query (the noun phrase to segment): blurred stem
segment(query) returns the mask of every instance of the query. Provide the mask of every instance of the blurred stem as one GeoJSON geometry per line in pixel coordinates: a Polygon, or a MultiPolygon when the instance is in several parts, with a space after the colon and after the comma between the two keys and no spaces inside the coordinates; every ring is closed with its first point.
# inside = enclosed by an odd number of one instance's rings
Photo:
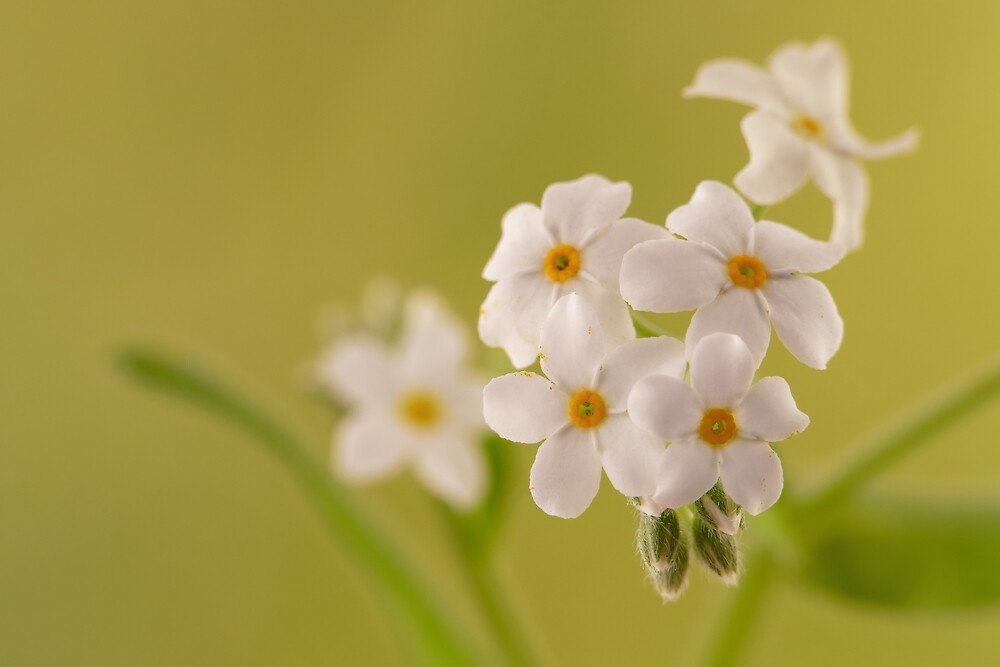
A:
{"type": "Polygon", "coordinates": [[[216,414],[251,435],[287,472],[317,513],[324,527],[386,606],[428,665],[478,666],[484,664],[483,656],[468,643],[469,633],[439,601],[425,576],[415,570],[404,552],[357,504],[328,473],[326,467],[312,456],[303,442],[234,388],[191,366],[186,360],[147,347],[130,347],[120,354],[121,365],[130,376],[152,388],[172,394],[216,414]]]}
{"type": "Polygon", "coordinates": [[[888,424],[862,439],[854,449],[862,453],[836,473],[825,483],[799,503],[798,514],[804,516],[829,508],[843,501],[871,479],[936,435],[987,405],[1000,391],[1000,356],[994,356],[980,370],[955,382],[907,410],[888,424]]]}
{"type": "Polygon", "coordinates": [[[667,335],[656,326],[650,323],[634,312],[631,313],[632,320],[639,338],[656,337],[667,335]]]}
{"type": "Polygon", "coordinates": [[[750,203],[750,211],[754,220],[758,222],[761,218],[766,207],[762,205],[754,203],[750,203]]]}
{"type": "Polygon", "coordinates": [[[760,615],[759,610],[772,575],[774,559],[766,545],[753,552],[745,565],[745,572],[738,585],[732,592],[729,602],[714,627],[706,653],[700,664],[704,667],[735,667],[745,655],[750,634],[755,628],[755,622],[760,615]]]}

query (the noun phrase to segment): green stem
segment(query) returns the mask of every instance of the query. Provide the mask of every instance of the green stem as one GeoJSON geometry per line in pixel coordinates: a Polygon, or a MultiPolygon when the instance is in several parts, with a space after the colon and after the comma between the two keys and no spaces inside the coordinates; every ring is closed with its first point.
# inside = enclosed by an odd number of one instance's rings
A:
{"type": "Polygon", "coordinates": [[[482,656],[468,642],[469,633],[457,624],[454,618],[436,597],[423,574],[417,572],[401,550],[333,479],[299,439],[233,388],[192,367],[184,360],[147,348],[136,347],[123,350],[119,358],[125,371],[150,387],[173,394],[220,416],[254,437],[287,472],[317,513],[327,531],[386,605],[428,665],[451,665],[474,666],[485,664],[482,656]]]}
{"type": "Polygon", "coordinates": [[[995,356],[986,363],[983,369],[956,382],[906,411],[887,425],[864,437],[854,449],[861,453],[800,503],[797,514],[809,515],[840,503],[874,477],[930,439],[987,404],[1000,392],[1000,356],[995,356]]]}
{"type": "Polygon", "coordinates": [[[750,203],[750,209],[752,216],[755,221],[759,221],[761,218],[766,207],[762,205],[754,203],[750,203]]]}
{"type": "Polygon", "coordinates": [[[650,323],[640,316],[633,312],[631,314],[632,320],[639,338],[656,337],[667,335],[663,331],[656,326],[650,323]]]}
{"type": "Polygon", "coordinates": [[[716,624],[705,654],[700,664],[704,667],[735,667],[746,654],[746,647],[757,618],[761,616],[758,610],[764,599],[764,594],[771,579],[774,563],[773,557],[766,547],[753,553],[745,566],[745,572],[737,587],[733,592],[727,606],[716,624]]]}

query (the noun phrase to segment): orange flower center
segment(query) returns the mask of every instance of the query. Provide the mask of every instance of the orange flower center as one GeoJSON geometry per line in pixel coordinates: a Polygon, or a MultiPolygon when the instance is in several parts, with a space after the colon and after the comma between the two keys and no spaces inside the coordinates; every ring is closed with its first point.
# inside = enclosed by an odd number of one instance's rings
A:
{"type": "Polygon", "coordinates": [[[738,430],[733,415],[727,408],[711,408],[704,413],[699,428],[699,434],[702,440],[708,444],[717,447],[724,446],[737,435],[738,430]]]}
{"type": "Polygon", "coordinates": [[[607,414],[607,410],[604,398],[598,393],[587,389],[578,391],[571,396],[568,405],[568,414],[573,424],[580,428],[594,428],[603,422],[607,414]]]}
{"type": "Polygon", "coordinates": [[[805,115],[799,115],[791,121],[791,126],[794,131],[804,138],[811,140],[819,140],[823,138],[825,134],[824,126],[818,120],[813,117],[805,115]]]}
{"type": "Polygon", "coordinates": [[[751,289],[759,288],[765,283],[768,277],[767,269],[761,260],[754,256],[748,255],[737,255],[730,260],[727,268],[729,277],[735,285],[751,289]]]}
{"type": "Polygon", "coordinates": [[[566,244],[559,244],[549,250],[543,262],[543,270],[545,275],[554,282],[564,282],[574,277],[580,271],[580,252],[573,246],[566,244]]]}
{"type": "Polygon", "coordinates": [[[399,408],[404,421],[410,425],[422,429],[433,427],[440,421],[442,410],[437,397],[429,393],[421,391],[408,393],[400,402],[399,408]]]}

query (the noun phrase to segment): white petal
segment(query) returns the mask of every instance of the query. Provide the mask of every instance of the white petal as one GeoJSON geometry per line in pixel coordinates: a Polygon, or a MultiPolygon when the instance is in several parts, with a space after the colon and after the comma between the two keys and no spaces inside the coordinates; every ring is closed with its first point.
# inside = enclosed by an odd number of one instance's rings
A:
{"type": "Polygon", "coordinates": [[[703,64],[697,72],[693,83],[683,91],[684,97],[706,97],[730,100],[753,106],[777,109],[783,108],[784,104],[782,96],[772,75],[768,72],[756,66],[741,60],[731,59],[717,59],[703,64]]]}
{"type": "Polygon", "coordinates": [[[539,330],[555,299],[557,288],[540,272],[536,274],[522,274],[502,280],[493,285],[480,310],[478,325],[479,336],[486,345],[493,347],[503,347],[515,367],[522,368],[531,364],[537,358],[539,330]]]}
{"type": "Polygon", "coordinates": [[[595,230],[619,219],[627,209],[631,199],[631,186],[625,182],[613,183],[601,176],[587,175],[575,181],[555,184],[546,189],[542,199],[543,222],[553,237],[559,242],[575,245],[581,244],[595,230]]]}
{"type": "Polygon", "coordinates": [[[754,253],[765,265],[771,273],[791,271],[813,273],[826,270],[837,264],[845,255],[845,247],[839,244],[815,240],[800,232],[782,224],[769,221],[761,221],[756,226],[754,253]]]}
{"type": "Polygon", "coordinates": [[[446,412],[450,421],[458,427],[481,431],[487,427],[483,417],[484,388],[488,380],[476,374],[467,373],[441,378],[435,388],[441,395],[446,405],[446,412]]]}
{"type": "Polygon", "coordinates": [[[689,203],[674,210],[668,215],[666,226],[673,232],[693,241],[706,243],[720,251],[726,258],[748,252],[751,245],[754,221],[748,205],[732,188],[715,181],[702,181],[697,187],[689,203]]]}
{"type": "Polygon", "coordinates": [[[737,439],[730,442],[722,451],[720,472],[724,489],[729,496],[752,515],[756,515],[773,505],[780,496],[783,484],[782,470],[779,458],[767,443],[741,439],[737,439]]]}
{"type": "Polygon", "coordinates": [[[568,412],[569,396],[543,377],[532,373],[522,371],[493,379],[484,389],[483,412],[486,424],[502,437],[515,442],[531,443],[543,440],[569,421],[568,412]]]}
{"type": "Polygon", "coordinates": [[[605,344],[602,328],[595,311],[584,298],[576,294],[569,294],[556,302],[542,327],[540,351],[541,365],[543,372],[562,389],[569,392],[592,387],[595,376],[605,356],[605,344]]]}
{"type": "Polygon", "coordinates": [[[616,348],[606,357],[598,378],[597,387],[610,409],[626,408],[629,394],[636,382],[649,375],[666,375],[679,379],[683,379],[686,367],[685,351],[683,343],[667,335],[654,338],[645,338],[627,342],[616,348]]]}
{"type": "Polygon", "coordinates": [[[339,342],[331,346],[320,363],[319,373],[321,381],[342,399],[350,403],[367,403],[384,404],[392,396],[396,382],[396,374],[392,366],[392,362],[384,345],[379,340],[371,336],[359,335],[339,342]]]}
{"type": "Polygon", "coordinates": [[[691,361],[691,385],[701,400],[703,408],[724,407],[733,407],[741,401],[750,387],[756,367],[751,352],[740,337],[725,333],[715,333],[702,338],[693,350],[691,361]]]}
{"type": "Polygon", "coordinates": [[[665,228],[632,218],[627,218],[605,227],[598,231],[581,250],[581,268],[596,279],[604,287],[610,291],[617,292],[619,288],[619,275],[624,254],[639,243],[649,240],[666,238],[670,235],[665,228]]]}
{"type": "Polygon", "coordinates": [[[869,193],[869,185],[867,175],[862,166],[853,159],[818,148],[811,153],[811,170],[817,187],[834,202],[834,221],[830,241],[844,245],[850,251],[859,248],[864,239],[863,222],[868,207],[869,193]]]}
{"type": "Polygon", "coordinates": [[[469,344],[468,333],[463,323],[454,316],[439,295],[426,291],[416,290],[408,297],[405,307],[405,316],[401,342],[401,369],[403,377],[413,382],[423,382],[434,378],[451,377],[458,373],[467,356],[469,344]]]}
{"type": "Polygon", "coordinates": [[[741,287],[733,287],[708,304],[699,309],[693,317],[686,336],[685,345],[690,355],[700,340],[713,333],[732,333],[743,339],[752,354],[755,364],[759,366],[767,350],[770,338],[770,324],[765,303],[753,290],[741,287]]]}
{"type": "Polygon", "coordinates": [[[439,437],[423,441],[415,453],[415,474],[428,489],[449,503],[460,509],[470,509],[476,506],[482,498],[485,491],[485,467],[482,452],[477,443],[468,437],[463,438],[455,434],[443,434],[439,437]]]}
{"type": "Polygon", "coordinates": [[[333,435],[333,467],[339,477],[349,482],[364,483],[387,477],[399,469],[409,451],[413,450],[413,437],[390,416],[380,411],[367,411],[361,414],[344,417],[333,435]]]}
{"type": "Polygon", "coordinates": [[[483,278],[492,281],[497,281],[520,272],[541,271],[545,254],[553,244],[542,223],[541,209],[532,204],[521,204],[507,211],[502,221],[502,234],[496,249],[483,270],[483,278]]]}
{"type": "Polygon", "coordinates": [[[876,160],[889,158],[915,150],[919,142],[919,133],[912,128],[892,138],[878,142],[871,142],[863,138],[851,127],[845,123],[844,128],[838,128],[837,135],[833,142],[838,150],[863,159],[876,160]]]}
{"type": "Polygon", "coordinates": [[[820,39],[810,46],[799,44],[790,44],[777,51],[770,59],[770,68],[784,96],[795,110],[828,123],[830,119],[847,116],[848,77],[846,60],[842,51],[836,43],[828,39],[820,39]]]}
{"type": "Polygon", "coordinates": [[[675,440],[689,437],[696,433],[703,414],[703,410],[693,389],[679,379],[663,375],[653,375],[640,380],[634,387],[628,398],[628,415],[641,428],[663,440],[675,440]]]}
{"type": "Polygon", "coordinates": [[[821,282],[803,275],[791,275],[786,277],[769,280],[762,289],[770,307],[771,319],[778,337],[795,357],[804,364],[817,369],[824,369],[830,359],[840,347],[843,336],[843,323],[829,290],[821,282]]]}
{"type": "Polygon", "coordinates": [[[713,487],[719,479],[719,458],[717,450],[695,439],[685,439],[670,444],[662,456],[657,476],[657,489],[652,501],[661,507],[676,508],[696,501],[713,487]]]}
{"type": "Polygon", "coordinates": [[[628,306],[616,290],[609,290],[594,282],[585,279],[563,282],[562,291],[567,294],[574,293],[583,298],[593,309],[601,326],[604,342],[605,352],[613,349],[627,341],[635,339],[635,329],[628,306]]]}
{"type": "Polygon", "coordinates": [[[737,188],[752,200],[760,204],[769,205],[782,201],[802,186],[808,174],[809,164],[809,146],[805,140],[794,133],[785,119],[765,112],[751,112],[741,122],[741,127],[750,152],[750,162],[733,178],[737,188]]]}
{"type": "Polygon", "coordinates": [[[631,497],[649,496],[656,490],[656,465],[663,450],[663,442],[638,428],[625,414],[611,415],[597,428],[593,430],[604,469],[613,486],[623,495],[631,497]]]}
{"type": "Polygon", "coordinates": [[[673,239],[646,241],[626,253],[621,269],[621,295],[636,310],[668,313],[694,309],[713,300],[728,281],[725,264],[720,256],[708,246],[698,242],[673,239]]]}
{"type": "Polygon", "coordinates": [[[530,473],[530,490],[537,505],[548,514],[563,518],[574,518],[580,515],[591,503],[599,488],[602,468],[601,459],[592,442],[589,432],[571,427],[562,430],[550,437],[540,446],[530,473]]]}
{"type": "Polygon", "coordinates": [[[809,425],[809,418],[797,408],[788,384],[782,377],[764,377],[751,388],[734,415],[740,433],[758,440],[773,442],[784,440],[804,430],[809,425]]]}

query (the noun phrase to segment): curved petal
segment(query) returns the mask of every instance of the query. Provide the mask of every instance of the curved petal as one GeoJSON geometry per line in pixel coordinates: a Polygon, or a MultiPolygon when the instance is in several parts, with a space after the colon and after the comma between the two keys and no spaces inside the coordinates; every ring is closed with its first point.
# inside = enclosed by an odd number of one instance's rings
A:
{"type": "Polygon", "coordinates": [[[843,336],[843,323],[829,290],[821,282],[803,275],[791,275],[786,277],[769,280],[762,289],[770,307],[771,319],[778,337],[792,354],[801,362],[813,368],[824,369],[841,344],[843,336]]]}
{"type": "Polygon", "coordinates": [[[756,367],[750,351],[742,339],[735,335],[724,333],[715,333],[702,338],[692,352],[691,365],[691,385],[700,399],[704,408],[723,407],[733,407],[739,403],[750,388],[756,367]]]}
{"type": "Polygon", "coordinates": [[[575,428],[566,428],[551,436],[540,446],[530,473],[529,487],[536,504],[544,511],[553,516],[564,518],[576,518],[590,505],[599,488],[602,468],[601,459],[591,440],[589,432],[575,428]]]}
{"type": "Polygon", "coordinates": [[[601,326],[603,336],[605,352],[635,338],[635,329],[628,306],[616,290],[609,290],[590,280],[582,279],[563,283],[562,289],[566,294],[574,293],[583,298],[593,309],[601,326]]]}
{"type": "Polygon", "coordinates": [[[760,67],[738,59],[717,59],[704,64],[698,69],[693,83],[682,91],[683,97],[708,97],[729,100],[753,106],[777,109],[784,108],[784,100],[772,75],[760,67]]]}
{"type": "Polygon", "coordinates": [[[750,154],[750,161],[734,178],[735,186],[750,199],[760,204],[771,205],[785,199],[802,186],[806,179],[809,169],[809,144],[790,128],[787,120],[778,116],[764,112],[751,112],[740,123],[750,154]]]}
{"type": "Polygon", "coordinates": [[[486,488],[485,467],[483,453],[472,439],[455,434],[448,434],[432,439],[426,439],[415,452],[415,474],[430,491],[457,508],[466,510],[474,508],[482,499],[486,488]]]}
{"type": "Polygon", "coordinates": [[[540,274],[522,274],[502,280],[494,284],[481,307],[478,328],[480,338],[487,346],[503,348],[516,368],[522,368],[531,364],[537,358],[539,330],[554,301],[557,290],[553,283],[540,274]]]}
{"type": "Polygon", "coordinates": [[[668,215],[666,223],[667,228],[691,241],[706,243],[720,251],[727,258],[750,251],[754,224],[754,220],[748,205],[732,188],[716,181],[703,181],[697,186],[689,203],[674,210],[668,215]]]}
{"type": "Polygon", "coordinates": [[[760,366],[769,345],[771,327],[766,305],[753,290],[741,287],[733,287],[708,304],[699,309],[692,318],[685,341],[688,354],[692,354],[698,343],[705,337],[714,333],[733,333],[743,339],[752,354],[755,365],[760,366]]]}
{"type": "Polygon", "coordinates": [[[508,211],[502,219],[502,234],[498,244],[482,273],[482,277],[493,282],[521,272],[540,271],[546,253],[552,244],[552,240],[543,226],[541,210],[533,204],[524,203],[516,206],[508,211]]]}
{"type": "Polygon", "coordinates": [[[716,449],[693,438],[671,443],[663,453],[657,475],[657,490],[653,498],[654,504],[669,508],[676,508],[696,501],[713,487],[719,479],[719,456],[716,449]]]}
{"type": "Polygon", "coordinates": [[[782,224],[769,221],[761,221],[756,226],[754,254],[761,259],[770,273],[797,271],[795,272],[813,273],[823,271],[833,267],[842,259],[845,253],[845,247],[839,244],[815,240],[800,232],[782,224]]]}
{"type": "Polygon", "coordinates": [[[784,440],[804,430],[809,425],[809,418],[797,408],[788,384],[783,378],[773,376],[763,378],[751,388],[734,414],[740,433],[762,441],[773,442],[784,440]]]}
{"type": "Polygon", "coordinates": [[[621,295],[636,310],[666,313],[690,310],[710,302],[717,296],[728,280],[725,264],[716,252],[702,243],[672,239],[645,241],[626,253],[621,269],[621,295]]]}
{"type": "Polygon", "coordinates": [[[773,54],[769,63],[770,69],[787,101],[797,111],[805,113],[827,122],[835,118],[845,117],[847,113],[848,77],[846,58],[837,44],[829,39],[820,39],[811,45],[795,44],[787,45],[773,54]]]}
{"type": "Polygon", "coordinates": [[[334,470],[341,479],[355,483],[366,483],[387,477],[398,470],[413,447],[413,437],[390,417],[381,412],[367,411],[363,414],[346,416],[335,431],[333,438],[332,462],[334,470]]]}
{"type": "Polygon", "coordinates": [[[696,432],[703,414],[701,406],[693,389],[679,379],[663,375],[653,375],[640,380],[634,387],[628,398],[628,415],[641,428],[663,440],[676,440],[690,437],[696,432]]]}
{"type": "Polygon", "coordinates": [[[552,308],[541,330],[540,358],[543,372],[562,389],[568,392],[591,387],[605,354],[605,344],[602,328],[595,311],[584,298],[576,294],[570,294],[559,299],[552,308]]]}
{"type": "Polygon", "coordinates": [[[638,428],[625,414],[611,415],[594,432],[603,467],[612,485],[625,496],[638,497],[652,495],[656,489],[656,480],[655,473],[657,460],[663,450],[663,442],[638,428]]]}
{"type": "Polygon", "coordinates": [[[639,243],[649,240],[667,238],[670,234],[664,227],[655,225],[633,218],[626,218],[605,227],[597,232],[581,250],[581,268],[589,274],[606,289],[613,292],[619,292],[619,277],[624,254],[639,243]]]}
{"type": "Polygon", "coordinates": [[[772,506],[780,496],[783,485],[782,469],[779,458],[767,443],[741,439],[736,439],[729,443],[721,453],[720,473],[724,489],[729,496],[752,515],[756,515],[772,506]]]}
{"type": "Polygon", "coordinates": [[[863,225],[869,199],[869,185],[867,175],[861,165],[853,159],[817,147],[812,151],[811,162],[811,171],[817,187],[834,202],[834,222],[829,241],[844,245],[848,251],[855,250],[863,243],[864,237],[863,225]]]}
{"type": "Polygon", "coordinates": [[[453,315],[439,295],[431,292],[416,290],[408,298],[405,307],[405,316],[401,342],[402,353],[400,362],[403,377],[413,382],[423,382],[436,377],[450,377],[456,375],[467,358],[469,343],[469,337],[464,324],[453,315]]]}
{"type": "Polygon", "coordinates": [[[390,400],[396,383],[396,374],[393,368],[393,363],[383,343],[373,336],[360,335],[335,343],[328,349],[320,363],[318,371],[321,382],[338,396],[350,404],[361,403],[384,404],[390,400]]]}
{"type": "Polygon", "coordinates": [[[502,437],[515,442],[531,443],[543,440],[569,421],[568,412],[569,397],[552,383],[539,375],[522,371],[495,378],[484,388],[483,401],[483,412],[486,424],[502,437]]]}
{"type": "Polygon", "coordinates": [[[919,132],[915,129],[911,128],[892,138],[877,142],[871,142],[861,137],[852,127],[845,123],[843,128],[837,128],[837,136],[831,141],[839,151],[848,153],[852,156],[870,160],[879,160],[914,151],[917,147],[919,142],[919,132]]]}
{"type": "Polygon", "coordinates": [[[549,186],[543,195],[542,202],[543,224],[558,242],[579,245],[598,228],[618,220],[628,208],[631,198],[631,186],[625,182],[612,182],[598,175],[588,175],[574,181],[559,183],[549,186]]]}
{"type": "Polygon", "coordinates": [[[609,407],[613,409],[626,407],[629,395],[636,382],[645,377],[652,375],[666,375],[682,380],[686,369],[685,348],[680,341],[666,335],[654,338],[644,338],[627,342],[616,348],[608,355],[598,376],[597,387],[609,407]]]}

